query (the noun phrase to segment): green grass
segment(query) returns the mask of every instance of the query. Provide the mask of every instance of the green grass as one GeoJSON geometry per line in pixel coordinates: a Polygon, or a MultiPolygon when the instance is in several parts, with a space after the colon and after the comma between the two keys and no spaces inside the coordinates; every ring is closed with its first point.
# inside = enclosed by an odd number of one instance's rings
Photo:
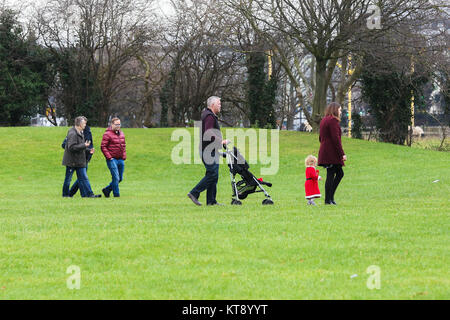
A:
{"type": "Polygon", "coordinates": [[[432,150],[450,152],[450,142],[448,138],[447,137],[443,144],[441,138],[433,137],[428,137],[424,138],[417,138],[413,139],[413,142],[412,147],[416,148],[420,148],[428,150],[432,150]]]}
{"type": "MultiPolygon", "coordinates": [[[[227,166],[221,165],[217,199],[227,207],[195,207],[185,195],[205,173],[202,165],[172,165],[171,150],[178,143],[170,141],[172,129],[126,129],[128,155],[120,199],[62,199],[61,192],[65,169],[61,164],[63,152],[60,146],[68,128],[0,128],[2,161],[0,175],[0,299],[450,299],[449,254],[449,210],[450,158],[448,153],[343,138],[343,145],[349,159],[345,168],[345,176],[336,194],[337,207],[327,206],[307,207],[304,197],[304,158],[319,148],[317,135],[292,132],[280,132],[280,169],[277,175],[263,177],[274,184],[270,192],[275,202],[273,207],[262,207],[262,194],[250,195],[241,208],[230,206],[230,184],[227,166]],[[72,265],[81,267],[81,290],[68,290],[66,269],[72,265]],[[366,283],[369,276],[366,271],[371,264],[381,267],[381,290],[368,290],[366,283]]],[[[93,128],[96,151],[88,172],[93,189],[98,193],[111,179],[99,146],[103,129],[93,128]]],[[[259,176],[259,165],[251,165],[251,171],[259,176]]],[[[324,182],[319,182],[320,189],[324,193],[324,182]]]]}

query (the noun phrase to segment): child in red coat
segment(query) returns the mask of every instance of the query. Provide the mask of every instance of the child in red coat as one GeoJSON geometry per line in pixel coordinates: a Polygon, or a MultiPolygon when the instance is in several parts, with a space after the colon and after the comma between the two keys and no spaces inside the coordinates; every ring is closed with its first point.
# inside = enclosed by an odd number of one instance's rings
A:
{"type": "Polygon", "coordinates": [[[305,191],[306,197],[308,201],[308,205],[312,205],[315,206],[316,204],[314,201],[315,198],[320,198],[321,196],[318,184],[318,181],[322,179],[319,175],[319,171],[316,168],[318,161],[315,156],[310,155],[305,159],[306,173],[305,191]]]}

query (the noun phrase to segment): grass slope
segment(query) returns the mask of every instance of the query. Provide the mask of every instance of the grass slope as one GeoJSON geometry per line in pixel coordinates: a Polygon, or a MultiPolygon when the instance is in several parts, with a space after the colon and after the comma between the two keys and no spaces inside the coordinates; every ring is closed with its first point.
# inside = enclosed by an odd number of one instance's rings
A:
{"type": "MultiPolygon", "coordinates": [[[[450,154],[343,138],[343,146],[349,158],[342,183],[336,194],[337,207],[327,206],[307,207],[304,198],[304,157],[318,151],[318,135],[293,132],[280,132],[280,169],[277,175],[263,177],[274,184],[270,192],[275,202],[273,207],[262,207],[262,194],[251,195],[240,208],[230,206],[230,186],[227,166],[221,165],[217,199],[227,207],[195,207],[185,195],[204,174],[203,165],[172,165],[171,150],[178,143],[170,140],[172,129],[126,129],[128,156],[120,199],[62,199],[61,192],[65,169],[61,164],[63,152],[60,146],[68,128],[0,128],[2,162],[0,176],[0,299],[450,299],[449,254],[449,208],[450,154]],[[81,267],[81,290],[68,290],[66,269],[72,265],[81,267]],[[366,283],[369,276],[366,271],[371,264],[381,267],[381,290],[368,290],[366,283]]],[[[88,172],[93,189],[98,193],[111,179],[99,146],[104,129],[92,128],[96,152],[88,172]]],[[[253,165],[250,170],[259,177],[259,165],[253,165]]],[[[320,182],[320,188],[324,194],[324,182],[320,182]]]]}

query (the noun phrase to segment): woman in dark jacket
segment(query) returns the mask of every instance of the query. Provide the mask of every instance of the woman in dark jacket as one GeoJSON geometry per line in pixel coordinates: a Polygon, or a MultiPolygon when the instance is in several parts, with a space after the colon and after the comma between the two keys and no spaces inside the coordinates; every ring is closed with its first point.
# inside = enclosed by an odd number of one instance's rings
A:
{"type": "Polygon", "coordinates": [[[320,124],[320,134],[319,136],[320,146],[318,163],[327,169],[327,177],[325,185],[325,191],[326,195],[325,200],[325,205],[336,205],[334,198],[335,191],[344,175],[343,169],[344,163],[347,159],[342,147],[340,121],[342,110],[341,106],[337,103],[333,102],[326,108],[325,115],[320,124]]]}
{"type": "MultiPolygon", "coordinates": [[[[90,146],[86,148],[85,154],[86,156],[86,172],[88,169],[88,165],[94,153],[94,148],[92,134],[89,126],[86,125],[86,126],[83,131],[85,142],[90,142],[90,146]]],[[[79,182],[77,179],[70,189],[69,193],[69,197],[73,197],[78,192],[79,188],[79,182]]],[[[66,137],[62,144],[62,147],[64,150],[67,142],[67,137],[66,137]]],[[[84,119],[87,121],[86,117],[84,119]]]]}
{"type": "Polygon", "coordinates": [[[82,117],[77,117],[75,120],[75,126],[68,131],[62,165],[66,167],[66,175],[63,186],[63,197],[71,197],[69,189],[73,173],[76,172],[81,195],[82,197],[99,198],[101,195],[94,195],[91,188],[89,180],[86,173],[86,168],[87,164],[86,159],[86,151],[90,145],[90,141],[86,141],[83,132],[86,125],[86,118],[82,117]]]}

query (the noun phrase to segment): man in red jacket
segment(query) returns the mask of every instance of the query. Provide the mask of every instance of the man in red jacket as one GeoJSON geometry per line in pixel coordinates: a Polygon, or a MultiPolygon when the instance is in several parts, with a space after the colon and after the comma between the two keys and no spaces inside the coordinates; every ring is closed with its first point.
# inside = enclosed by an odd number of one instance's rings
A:
{"type": "Polygon", "coordinates": [[[101,149],[106,159],[108,167],[111,173],[112,181],[106,188],[102,189],[103,193],[108,199],[112,190],[114,197],[120,197],[119,184],[123,179],[123,175],[126,157],[126,146],[124,133],[120,130],[121,126],[121,122],[119,118],[113,118],[111,121],[111,125],[104,134],[101,144],[101,149]]]}

